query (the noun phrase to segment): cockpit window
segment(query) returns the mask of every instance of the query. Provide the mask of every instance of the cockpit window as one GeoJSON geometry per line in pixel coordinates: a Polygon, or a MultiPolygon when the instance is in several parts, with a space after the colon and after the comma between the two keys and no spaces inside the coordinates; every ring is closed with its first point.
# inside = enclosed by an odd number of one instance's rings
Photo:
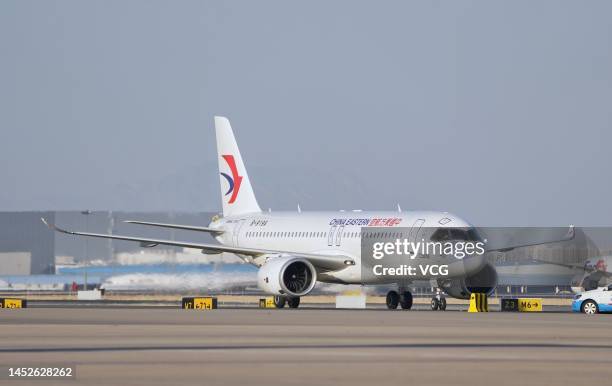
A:
{"type": "Polygon", "coordinates": [[[450,240],[450,232],[448,228],[441,228],[434,232],[434,233],[431,237],[432,242],[433,241],[443,241],[450,240]]]}
{"type": "Polygon", "coordinates": [[[450,233],[451,237],[452,240],[456,240],[467,241],[468,237],[468,235],[466,231],[459,229],[450,229],[450,233]]]}
{"type": "Polygon", "coordinates": [[[471,228],[467,230],[468,236],[468,241],[481,241],[482,239],[480,235],[475,228],[471,228]]]}
{"type": "Polygon", "coordinates": [[[481,239],[475,229],[472,228],[467,230],[459,228],[440,228],[434,232],[434,233],[431,237],[431,241],[439,242],[442,241],[477,241],[481,239]]]}

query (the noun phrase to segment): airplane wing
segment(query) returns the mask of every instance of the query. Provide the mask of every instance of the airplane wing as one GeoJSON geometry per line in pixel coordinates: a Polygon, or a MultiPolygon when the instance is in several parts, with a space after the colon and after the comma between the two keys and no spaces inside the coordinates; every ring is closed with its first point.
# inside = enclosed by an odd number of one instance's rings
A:
{"type": "Polygon", "coordinates": [[[225,252],[255,257],[267,255],[289,255],[306,259],[318,269],[330,271],[333,270],[339,270],[351,265],[355,265],[355,261],[350,256],[334,255],[328,255],[272,250],[249,248],[225,246],[224,245],[187,242],[169,240],[145,238],[107,234],[102,234],[70,231],[58,227],[53,224],[49,223],[43,218],[41,218],[44,224],[53,230],[66,234],[92,237],[140,242],[142,246],[149,247],[159,245],[167,245],[198,249],[213,253],[220,253],[225,252]]]}
{"type": "Polygon", "coordinates": [[[167,228],[186,230],[205,232],[211,233],[215,235],[219,235],[225,232],[224,230],[207,227],[194,226],[175,224],[160,223],[129,220],[126,220],[125,223],[136,224],[151,226],[167,228]]]}
{"type": "Polygon", "coordinates": [[[486,252],[506,252],[518,248],[534,246],[554,243],[568,241],[574,239],[575,235],[575,230],[573,224],[566,229],[564,228],[539,228],[520,230],[524,232],[514,233],[514,234],[504,229],[499,231],[500,228],[478,228],[478,230],[487,240],[486,252]]]}
{"type": "Polygon", "coordinates": [[[582,263],[564,263],[546,260],[542,259],[532,258],[530,259],[538,263],[554,265],[572,269],[580,269],[584,270],[585,266],[584,262],[582,263]]]}
{"type": "Polygon", "coordinates": [[[579,263],[566,263],[558,262],[551,260],[533,258],[533,260],[540,263],[560,266],[572,269],[580,269],[588,273],[599,272],[607,276],[611,276],[612,272],[604,270],[605,271],[598,270],[594,268],[596,267],[591,267],[591,269],[587,269],[587,260],[583,261],[579,263]]]}

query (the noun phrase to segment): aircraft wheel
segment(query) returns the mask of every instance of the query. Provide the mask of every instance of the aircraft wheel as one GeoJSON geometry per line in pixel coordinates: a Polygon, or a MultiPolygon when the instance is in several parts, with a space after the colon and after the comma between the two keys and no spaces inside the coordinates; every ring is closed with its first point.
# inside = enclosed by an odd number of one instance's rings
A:
{"type": "Polygon", "coordinates": [[[433,311],[437,311],[439,309],[440,305],[440,303],[438,299],[434,297],[431,301],[431,308],[433,311]]]}
{"type": "Polygon", "coordinates": [[[300,297],[290,297],[287,299],[287,303],[289,307],[290,308],[298,308],[298,307],[300,303],[300,297]]]}
{"type": "Polygon", "coordinates": [[[447,302],[445,298],[443,296],[439,301],[439,310],[444,311],[446,310],[447,302]]]}
{"type": "Polygon", "coordinates": [[[274,297],[274,303],[277,309],[278,308],[282,308],[284,307],[286,302],[286,298],[284,296],[276,295],[274,297]]]}
{"type": "Polygon", "coordinates": [[[399,303],[402,309],[411,309],[411,308],[413,304],[413,297],[411,293],[412,292],[407,291],[403,292],[399,295],[399,303]]]}
{"type": "Polygon", "coordinates": [[[388,309],[396,309],[398,305],[399,301],[399,294],[395,291],[390,291],[387,293],[386,300],[386,304],[388,309]]]}
{"type": "Polygon", "coordinates": [[[581,307],[583,313],[590,315],[596,314],[599,312],[597,303],[591,300],[584,301],[581,307]]]}

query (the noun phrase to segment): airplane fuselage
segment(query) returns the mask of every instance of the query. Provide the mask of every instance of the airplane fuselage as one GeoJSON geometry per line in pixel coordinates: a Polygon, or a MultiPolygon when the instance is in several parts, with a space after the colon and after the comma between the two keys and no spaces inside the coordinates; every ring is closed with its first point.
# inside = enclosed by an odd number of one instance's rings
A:
{"type": "MultiPolygon", "coordinates": [[[[223,229],[224,233],[216,237],[217,241],[228,246],[332,255],[349,256],[356,262],[342,270],[320,274],[317,280],[325,282],[340,282],[350,284],[377,284],[388,281],[382,278],[372,283],[363,283],[361,273],[362,250],[361,245],[362,230],[375,227],[385,233],[401,239],[407,238],[411,241],[419,241],[421,230],[425,228],[470,228],[470,224],[457,216],[446,212],[426,211],[332,211],[328,212],[270,212],[222,218],[212,222],[209,227],[223,229]]],[[[246,259],[255,266],[261,266],[266,259],[246,259]]]]}

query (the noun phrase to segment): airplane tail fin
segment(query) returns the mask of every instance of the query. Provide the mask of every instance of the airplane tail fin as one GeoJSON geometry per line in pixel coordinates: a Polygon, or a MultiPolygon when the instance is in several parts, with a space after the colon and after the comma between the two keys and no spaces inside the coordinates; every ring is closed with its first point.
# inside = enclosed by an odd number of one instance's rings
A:
{"type": "Polygon", "coordinates": [[[245,167],[229,121],[226,117],[214,116],[215,124],[219,168],[223,211],[223,216],[232,216],[250,213],[262,212],[257,202],[245,167]]]}

